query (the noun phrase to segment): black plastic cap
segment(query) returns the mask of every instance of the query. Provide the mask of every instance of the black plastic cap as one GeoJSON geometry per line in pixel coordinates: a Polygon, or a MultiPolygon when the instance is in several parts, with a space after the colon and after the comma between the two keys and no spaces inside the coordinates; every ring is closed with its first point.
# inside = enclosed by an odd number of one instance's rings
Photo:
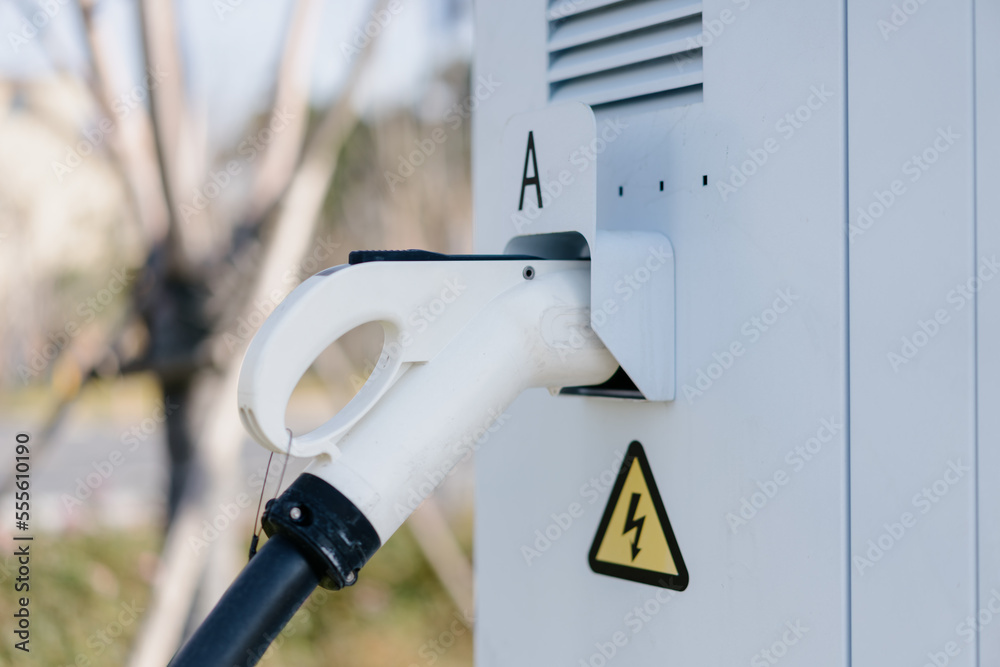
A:
{"type": "Polygon", "coordinates": [[[321,587],[337,590],[356,582],[359,570],[381,546],[380,538],[372,525],[357,507],[336,489],[320,478],[304,472],[286,491],[268,505],[262,518],[263,527],[268,536],[281,535],[293,543],[308,561],[319,578],[321,587]]]}

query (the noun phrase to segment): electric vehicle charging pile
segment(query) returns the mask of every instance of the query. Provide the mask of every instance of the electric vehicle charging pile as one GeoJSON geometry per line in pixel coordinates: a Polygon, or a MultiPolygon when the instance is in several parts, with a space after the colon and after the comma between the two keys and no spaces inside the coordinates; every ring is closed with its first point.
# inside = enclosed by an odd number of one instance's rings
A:
{"type": "Polygon", "coordinates": [[[317,583],[343,586],[420,499],[407,489],[433,486],[423,473],[450,465],[454,442],[487,428],[489,441],[476,451],[476,661],[479,666],[574,664],[954,666],[1000,665],[1000,623],[994,620],[1000,535],[1000,418],[1000,283],[993,281],[1000,244],[1000,48],[998,3],[761,2],[746,0],[509,0],[477,3],[473,82],[492,81],[477,94],[472,140],[477,252],[506,259],[365,262],[308,280],[265,324],[260,339],[279,341],[280,372],[258,358],[239,395],[244,423],[266,448],[314,457],[307,489],[295,486],[268,510],[271,538],[208,622],[220,643],[273,632],[317,583]],[[373,319],[386,322],[386,359],[352,404],[331,423],[289,442],[280,417],[294,381],[270,374],[306,367],[330,335],[373,319]],[[468,291],[442,314],[440,335],[407,329],[408,308],[441,298],[445,279],[469,267],[468,291]],[[349,303],[357,322],[341,311],[298,313],[295,304],[340,299],[325,288],[343,284],[366,294],[385,277],[380,297],[349,303]],[[254,578],[260,617],[235,629],[218,620],[240,610],[240,582],[254,578]],[[286,316],[311,326],[297,350],[286,316]],[[303,504],[313,494],[336,516],[303,504]],[[304,525],[315,519],[325,526],[322,539],[304,525]],[[442,410],[441,396],[461,402],[442,410]]]}
{"type": "Polygon", "coordinates": [[[656,394],[620,348],[643,349],[645,329],[609,316],[607,326],[623,326],[621,343],[592,323],[647,401],[525,392],[510,408],[508,424],[476,454],[476,665],[483,667],[512,665],[814,665],[971,667],[1000,664],[999,588],[1000,454],[1000,285],[992,268],[1000,254],[1000,76],[1000,4],[979,2],[772,2],[719,0],[579,1],[477,3],[473,80],[500,84],[477,108],[472,131],[477,252],[546,253],[557,237],[585,236],[597,282],[591,306],[597,313],[611,297],[620,308],[645,298],[650,242],[625,255],[602,245],[608,234],[655,233],[669,239],[673,251],[674,303],[651,300],[644,309],[671,317],[675,363],[648,363],[648,370],[672,368],[676,392],[656,394]],[[587,559],[630,442],[640,441],[690,577],[686,589],[677,592],[595,573],[587,559]],[[519,201],[529,137],[540,184],[519,201]],[[517,475],[520,492],[511,498],[505,482],[517,475]]]}

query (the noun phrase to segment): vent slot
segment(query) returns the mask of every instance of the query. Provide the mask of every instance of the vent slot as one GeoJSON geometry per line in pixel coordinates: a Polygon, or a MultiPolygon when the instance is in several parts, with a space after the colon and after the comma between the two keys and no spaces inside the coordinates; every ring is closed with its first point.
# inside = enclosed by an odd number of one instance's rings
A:
{"type": "Polygon", "coordinates": [[[548,11],[549,27],[548,51],[549,55],[548,77],[550,101],[578,100],[593,106],[703,84],[702,53],[698,40],[702,30],[700,0],[553,0],[548,11]]]}

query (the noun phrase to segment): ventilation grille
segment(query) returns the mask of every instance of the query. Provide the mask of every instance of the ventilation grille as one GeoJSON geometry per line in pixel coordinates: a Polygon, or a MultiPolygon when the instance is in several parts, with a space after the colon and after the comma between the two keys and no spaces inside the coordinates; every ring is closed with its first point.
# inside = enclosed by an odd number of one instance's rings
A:
{"type": "Polygon", "coordinates": [[[700,0],[551,0],[547,15],[549,26],[548,50],[549,62],[547,69],[550,101],[580,101],[593,106],[703,84],[702,53],[698,40],[702,30],[702,4],[700,0]]]}

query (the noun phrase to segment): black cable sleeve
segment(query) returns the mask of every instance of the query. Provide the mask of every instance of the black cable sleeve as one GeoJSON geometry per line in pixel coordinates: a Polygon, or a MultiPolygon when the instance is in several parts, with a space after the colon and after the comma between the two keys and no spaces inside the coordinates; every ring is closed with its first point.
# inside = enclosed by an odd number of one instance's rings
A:
{"type": "Polygon", "coordinates": [[[256,664],[272,642],[320,582],[308,561],[288,539],[281,535],[274,535],[264,545],[238,576],[206,619],[172,660],[167,667],[251,667],[256,664]]]}

